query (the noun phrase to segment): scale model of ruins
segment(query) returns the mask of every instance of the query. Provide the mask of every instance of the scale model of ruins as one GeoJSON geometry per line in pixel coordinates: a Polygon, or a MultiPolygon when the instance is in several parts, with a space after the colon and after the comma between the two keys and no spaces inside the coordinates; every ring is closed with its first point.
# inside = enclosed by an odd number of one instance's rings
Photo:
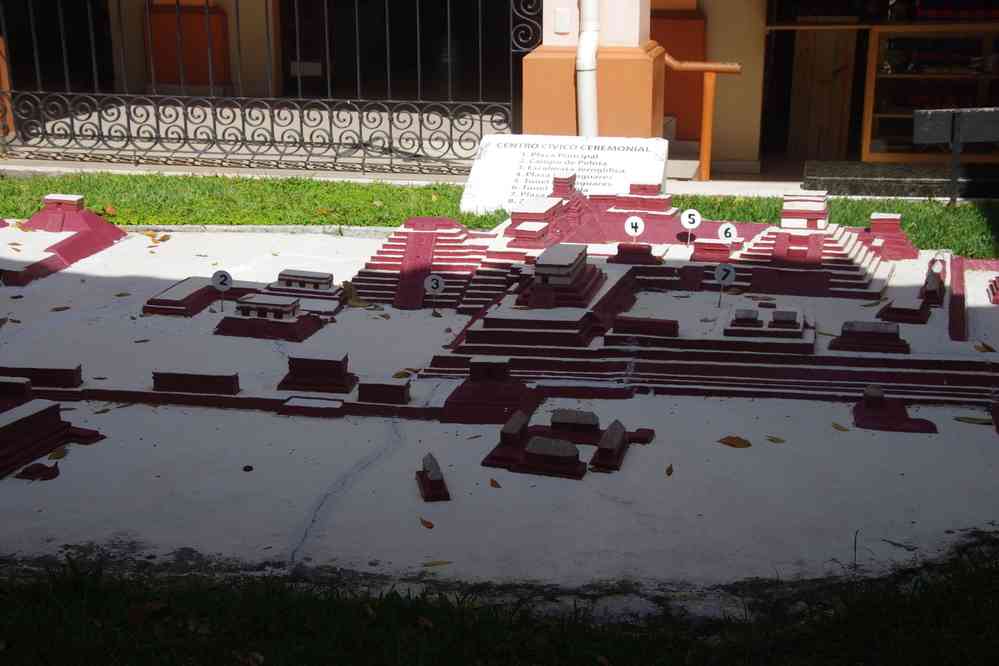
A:
{"type": "MultiPolygon", "coordinates": [[[[148,388],[115,387],[113,377],[97,386],[84,381],[79,368],[0,367],[0,377],[26,378],[37,398],[182,404],[264,410],[279,414],[331,418],[353,415],[497,425],[497,441],[482,463],[514,471],[579,479],[589,470],[614,471],[621,467],[631,443],[650,444],[656,434],[640,427],[630,433],[617,420],[601,430],[595,416],[559,414],[547,425],[538,425],[536,415],[546,399],[627,400],[638,393],[845,401],[854,404],[855,427],[923,433],[935,430],[933,424],[908,417],[906,406],[918,402],[995,407],[994,350],[976,342],[999,328],[999,262],[969,260],[947,251],[920,251],[908,240],[897,214],[874,214],[865,229],[837,225],[824,195],[786,196],[780,217],[768,224],[706,219],[692,231],[685,229],[671,197],[656,185],[634,184],[626,194],[583,195],[571,177],[555,178],[550,196],[518,205],[510,220],[491,232],[474,232],[448,218],[414,218],[393,233],[350,283],[338,288],[331,274],[287,268],[271,284],[234,280],[213,333],[285,342],[287,368],[266,390],[241,388],[238,367],[208,375],[205,369],[164,368],[155,372],[148,388]],[[427,345],[423,364],[390,377],[347,364],[352,350],[368,343],[363,336],[331,337],[327,331],[307,345],[294,346],[349,315],[345,308],[389,308],[408,310],[450,309],[446,338],[427,345]],[[442,277],[444,288],[427,294],[430,275],[442,277]],[[580,446],[596,447],[587,464],[580,460],[580,446]],[[724,290],[719,275],[735,278],[724,290]]],[[[147,316],[201,317],[220,297],[208,277],[189,277],[150,297],[143,310],[147,316]]],[[[444,495],[433,465],[428,463],[420,489],[428,499],[444,495]]],[[[385,314],[363,315],[380,326],[398,324],[385,314]]],[[[0,411],[25,403],[0,397],[0,411]]],[[[46,204],[74,209],[80,202],[46,204]]]]}

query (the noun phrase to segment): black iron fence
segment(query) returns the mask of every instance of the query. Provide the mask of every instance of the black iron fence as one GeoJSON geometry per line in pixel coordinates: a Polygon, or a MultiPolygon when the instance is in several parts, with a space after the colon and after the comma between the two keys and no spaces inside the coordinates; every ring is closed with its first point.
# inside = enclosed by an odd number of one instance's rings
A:
{"type": "Polygon", "coordinates": [[[466,172],[483,136],[518,131],[521,59],[541,41],[541,0],[195,0],[0,0],[0,149],[9,155],[41,158],[370,171],[446,173],[466,172]]]}

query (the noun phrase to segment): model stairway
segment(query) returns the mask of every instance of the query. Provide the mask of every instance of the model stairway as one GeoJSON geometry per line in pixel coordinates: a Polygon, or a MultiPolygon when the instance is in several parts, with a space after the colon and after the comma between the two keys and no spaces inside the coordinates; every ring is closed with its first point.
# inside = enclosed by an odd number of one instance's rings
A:
{"type": "Polygon", "coordinates": [[[450,220],[410,220],[404,228],[394,233],[356,276],[353,282],[361,299],[377,303],[390,303],[401,309],[418,309],[429,306],[453,309],[459,305],[474,274],[479,270],[486,255],[486,247],[465,244],[469,238],[488,236],[483,234],[471,234],[462,226],[450,220]],[[431,273],[439,274],[446,282],[445,292],[435,298],[426,298],[424,280],[431,273]]]}
{"type": "Polygon", "coordinates": [[[464,290],[458,308],[458,313],[473,316],[492,304],[506,292],[516,279],[512,270],[513,264],[509,262],[487,260],[474,274],[464,290]]]}
{"type": "Polygon", "coordinates": [[[891,273],[891,263],[883,261],[881,255],[862,241],[858,233],[836,225],[830,225],[825,232],[815,232],[806,236],[792,237],[790,252],[795,253],[794,247],[804,247],[810,242],[812,250],[821,236],[821,259],[813,252],[812,256],[796,261],[782,261],[777,255],[779,248],[787,239],[786,232],[775,229],[768,229],[753,239],[742,251],[735,254],[733,259],[737,264],[808,271],[821,270],[831,273],[830,287],[834,296],[860,297],[875,296],[884,288],[891,273]]]}
{"type": "Polygon", "coordinates": [[[808,399],[850,400],[861,394],[865,387],[874,381],[886,387],[893,396],[931,403],[989,404],[997,380],[982,363],[972,372],[962,363],[939,362],[925,368],[905,368],[886,360],[883,368],[852,364],[852,360],[844,360],[841,365],[822,364],[810,365],[808,358],[795,355],[776,363],[773,355],[752,353],[734,356],[722,353],[699,352],[696,360],[691,359],[689,353],[642,350],[615,350],[607,346],[599,358],[577,349],[547,347],[524,351],[521,356],[508,347],[491,349],[483,345],[462,345],[458,354],[436,356],[420,377],[467,378],[469,356],[498,355],[511,358],[511,377],[529,382],[563,384],[568,381],[579,386],[603,387],[623,385],[659,393],[756,397],[798,397],[808,399]]]}

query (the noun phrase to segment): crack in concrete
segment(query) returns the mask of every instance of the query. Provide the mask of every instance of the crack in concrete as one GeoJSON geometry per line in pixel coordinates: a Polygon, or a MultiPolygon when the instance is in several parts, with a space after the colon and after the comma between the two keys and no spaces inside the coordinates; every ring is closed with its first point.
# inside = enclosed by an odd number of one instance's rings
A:
{"type": "Polygon", "coordinates": [[[368,469],[378,462],[392,454],[404,446],[405,440],[397,421],[393,420],[389,422],[389,432],[386,436],[384,445],[375,450],[360,460],[337,479],[319,499],[302,534],[291,551],[290,558],[290,563],[295,564],[300,553],[322,513],[331,499],[348,491],[368,469]]]}

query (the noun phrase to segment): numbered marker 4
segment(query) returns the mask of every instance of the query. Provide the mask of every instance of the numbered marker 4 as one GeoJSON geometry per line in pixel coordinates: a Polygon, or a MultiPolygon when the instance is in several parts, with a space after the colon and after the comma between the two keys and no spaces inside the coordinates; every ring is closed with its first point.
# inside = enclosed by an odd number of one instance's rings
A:
{"type": "Polygon", "coordinates": [[[725,223],[719,227],[718,234],[719,239],[724,242],[729,243],[733,242],[737,236],[737,227],[732,223],[725,223]]]}
{"type": "Polygon", "coordinates": [[[699,211],[693,209],[689,209],[682,212],[680,218],[681,224],[683,228],[689,231],[695,230],[701,225],[703,220],[699,211]]]}
{"type": "Polygon", "coordinates": [[[636,239],[644,233],[645,227],[645,222],[641,217],[635,216],[631,216],[626,219],[624,228],[627,235],[636,239]]]}
{"type": "Polygon", "coordinates": [[[715,269],[714,273],[715,279],[722,287],[726,287],[734,283],[736,279],[736,271],[735,267],[729,264],[719,264],[715,269]]]}

